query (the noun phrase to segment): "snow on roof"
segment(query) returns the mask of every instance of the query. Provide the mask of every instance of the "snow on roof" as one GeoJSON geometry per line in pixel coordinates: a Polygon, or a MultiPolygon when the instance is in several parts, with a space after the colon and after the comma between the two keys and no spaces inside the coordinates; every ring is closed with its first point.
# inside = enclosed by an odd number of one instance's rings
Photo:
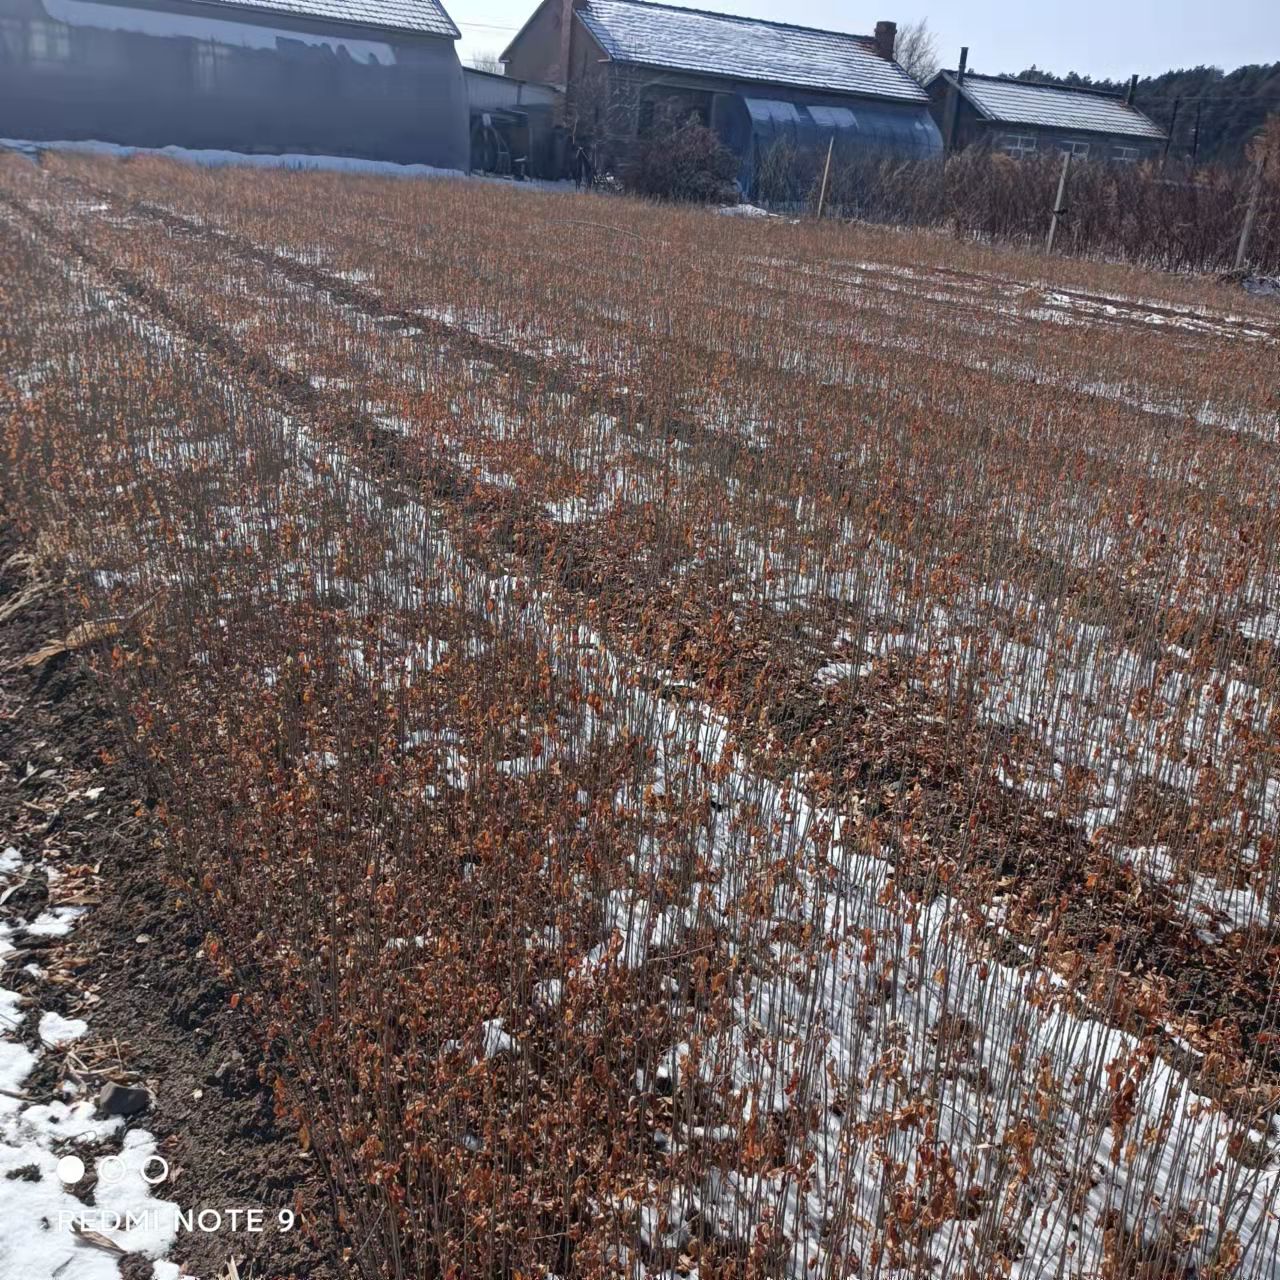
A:
{"type": "Polygon", "coordinates": [[[199,2],[220,9],[240,9],[378,27],[457,39],[461,34],[438,0],[199,0],[199,2]]]}
{"type": "MultiPolygon", "coordinates": [[[[1161,140],[1165,137],[1164,131],[1140,111],[1120,97],[1083,89],[967,73],[959,86],[965,96],[986,118],[1005,123],[1123,135],[1161,140]]],[[[954,84],[954,74],[943,73],[954,84]]]]}
{"type": "Polygon", "coordinates": [[[870,37],[812,29],[756,19],[632,0],[587,0],[577,14],[610,58],[616,61],[752,81],[914,102],[928,101],[923,89],[896,63],[879,56],[870,37]]]}

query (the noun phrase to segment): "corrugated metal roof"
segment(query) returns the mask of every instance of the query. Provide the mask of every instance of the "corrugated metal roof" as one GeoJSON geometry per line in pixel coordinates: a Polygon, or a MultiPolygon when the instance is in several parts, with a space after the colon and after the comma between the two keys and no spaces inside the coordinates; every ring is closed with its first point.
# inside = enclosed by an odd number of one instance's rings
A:
{"type": "Polygon", "coordinates": [[[1050,128],[1123,135],[1159,140],[1165,137],[1164,131],[1139,110],[1118,97],[1053,85],[966,74],[961,86],[966,97],[987,118],[1004,123],[1033,125],[1050,128]]]}
{"type": "Polygon", "coordinates": [[[610,58],[617,61],[757,82],[915,102],[927,101],[925,91],[895,63],[879,57],[867,37],[632,0],[588,0],[578,15],[610,58]]]}
{"type": "Polygon", "coordinates": [[[222,10],[248,10],[342,22],[459,39],[460,33],[438,0],[199,0],[210,7],[222,10]]]}
{"type": "Polygon", "coordinates": [[[470,107],[474,110],[501,110],[531,107],[553,108],[563,95],[552,86],[479,70],[465,66],[462,70],[470,107]]]}

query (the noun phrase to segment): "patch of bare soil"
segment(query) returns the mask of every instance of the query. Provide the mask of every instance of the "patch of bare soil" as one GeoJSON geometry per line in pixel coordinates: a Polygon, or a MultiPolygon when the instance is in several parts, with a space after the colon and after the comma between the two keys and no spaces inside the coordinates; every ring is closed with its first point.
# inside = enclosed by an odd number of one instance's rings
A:
{"type": "MultiPolygon", "coordinates": [[[[156,1192],[187,1210],[214,1209],[224,1213],[220,1231],[181,1233],[172,1255],[191,1275],[210,1280],[237,1274],[247,1280],[333,1280],[345,1276],[327,1188],[316,1159],[299,1149],[296,1133],[277,1128],[272,1098],[276,1071],[244,1008],[204,954],[205,928],[172,869],[164,830],[121,748],[119,723],[81,655],[61,652],[31,670],[19,662],[68,630],[65,595],[51,584],[0,624],[0,837],[33,852],[41,849],[61,869],[83,869],[92,908],[63,945],[59,972],[72,975],[64,990],[39,992],[43,1007],[86,1012],[93,1043],[76,1051],[89,1059],[89,1078],[141,1084],[152,1093],[151,1105],[125,1122],[154,1133],[171,1168],[170,1180],[156,1192]],[[227,1210],[262,1208],[266,1229],[259,1233],[229,1230],[227,1210]],[[282,1232],[277,1214],[288,1209],[300,1225],[282,1232]]],[[[0,612],[31,586],[30,567],[20,560],[0,572],[0,612]]],[[[29,1084],[38,1093],[81,1064],[47,1053],[29,1084]]],[[[150,1276],[150,1263],[134,1255],[120,1260],[125,1276],[150,1276]]],[[[0,566],[20,549],[10,530],[0,530],[0,566]]],[[[39,896],[44,883],[24,885],[21,891],[39,896]]]]}

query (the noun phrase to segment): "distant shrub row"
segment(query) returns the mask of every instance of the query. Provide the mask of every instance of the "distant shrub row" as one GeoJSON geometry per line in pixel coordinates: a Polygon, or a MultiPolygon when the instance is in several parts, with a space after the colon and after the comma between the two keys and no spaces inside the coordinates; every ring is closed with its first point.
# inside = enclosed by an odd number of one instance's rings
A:
{"type": "MultiPolygon", "coordinates": [[[[1231,268],[1253,184],[1253,168],[1123,165],[1081,162],[1070,173],[1058,244],[1065,252],[1132,261],[1173,270],[1219,271],[1231,268]]],[[[875,222],[951,229],[958,235],[992,241],[1034,243],[1044,238],[1061,171],[1061,160],[1051,154],[1014,160],[998,152],[970,149],[944,160],[915,161],[837,151],[828,180],[825,209],[832,216],[875,222]]],[[[678,201],[719,202],[735,199],[736,159],[711,130],[693,120],[668,126],[637,143],[621,175],[626,189],[637,195],[678,201]]],[[[759,161],[754,199],[769,208],[812,213],[818,202],[824,154],[777,143],[759,161]]],[[[1265,169],[1247,258],[1256,271],[1280,273],[1280,160],[1271,156],[1265,169]]],[[[1275,148],[1275,138],[1257,145],[1275,148]]]]}
{"type": "MultiPolygon", "coordinates": [[[[1084,162],[1073,165],[1068,182],[1059,246],[1072,253],[1123,259],[1175,270],[1215,271],[1231,268],[1253,183],[1253,169],[1134,166],[1084,162]]],[[[1046,155],[1014,161],[1001,153],[971,149],[942,161],[904,161],[883,157],[840,157],[832,166],[825,206],[834,215],[871,221],[946,228],[985,240],[1034,243],[1044,238],[1061,173],[1061,158],[1046,155]]],[[[787,148],[775,148],[761,165],[759,200],[768,206],[811,209],[816,205],[821,176],[821,157],[806,156],[787,148]]],[[[1258,270],[1280,271],[1280,165],[1269,165],[1264,173],[1248,258],[1258,270]]]]}

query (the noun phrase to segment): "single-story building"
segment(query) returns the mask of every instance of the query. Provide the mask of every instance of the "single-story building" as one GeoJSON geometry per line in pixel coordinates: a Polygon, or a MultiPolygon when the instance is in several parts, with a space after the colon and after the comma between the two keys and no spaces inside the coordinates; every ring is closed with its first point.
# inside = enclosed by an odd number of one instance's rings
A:
{"type": "Polygon", "coordinates": [[[599,168],[617,164],[637,137],[643,136],[660,114],[693,115],[715,130],[739,159],[739,185],[751,195],[759,166],[776,144],[824,151],[833,137],[840,150],[859,149],[918,159],[941,153],[941,139],[924,90],[894,59],[895,23],[879,22],[874,35],[854,35],[637,0],[543,0],[501,56],[509,75],[561,85],[565,91],[565,124],[574,145],[592,145],[599,168]]]}
{"type": "Polygon", "coordinates": [[[552,86],[464,66],[463,72],[470,110],[471,164],[473,171],[521,176],[560,177],[566,166],[566,147],[560,123],[563,94],[552,86]]]}
{"type": "Polygon", "coordinates": [[[0,136],[38,141],[96,140],[143,147],[174,146],[262,153],[333,154],[466,170],[469,163],[468,100],[455,44],[460,32],[436,0],[0,0],[0,136]]]}
{"type": "Polygon", "coordinates": [[[941,70],[927,85],[933,113],[949,152],[980,144],[1001,151],[1015,158],[1046,152],[1059,154],[1069,150],[1075,157],[1131,163],[1159,156],[1165,146],[1166,132],[1134,105],[1135,76],[1126,94],[1005,77],[978,75],[967,71],[963,53],[958,71],[941,70]]]}

